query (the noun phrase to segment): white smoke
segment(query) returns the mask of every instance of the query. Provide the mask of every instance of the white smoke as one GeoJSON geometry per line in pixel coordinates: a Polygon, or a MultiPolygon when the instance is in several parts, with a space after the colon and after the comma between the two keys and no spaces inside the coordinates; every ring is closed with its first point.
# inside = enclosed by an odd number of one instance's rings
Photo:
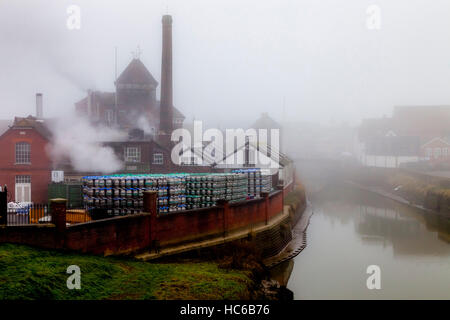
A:
{"type": "Polygon", "coordinates": [[[49,129],[53,132],[53,139],[48,151],[50,156],[55,163],[61,163],[69,161],[72,166],[76,171],[87,172],[113,173],[123,168],[123,163],[115,154],[111,147],[103,146],[101,142],[114,141],[121,141],[125,140],[127,136],[124,132],[101,126],[92,126],[87,119],[75,115],[71,115],[63,118],[59,118],[49,125],[49,129]]]}
{"type": "Polygon", "coordinates": [[[154,135],[156,130],[154,126],[153,127],[145,116],[140,116],[137,121],[137,127],[142,130],[147,135],[154,135]]]}

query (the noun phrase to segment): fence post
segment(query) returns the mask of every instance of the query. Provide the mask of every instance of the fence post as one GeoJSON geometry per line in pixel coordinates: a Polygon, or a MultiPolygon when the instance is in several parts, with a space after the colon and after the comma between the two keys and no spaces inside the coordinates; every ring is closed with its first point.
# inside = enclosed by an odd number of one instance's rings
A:
{"type": "Polygon", "coordinates": [[[52,223],[55,224],[57,230],[63,233],[66,228],[66,211],[67,199],[57,198],[55,199],[51,199],[50,202],[50,206],[52,223]]]}
{"type": "Polygon", "coordinates": [[[60,198],[50,199],[50,206],[52,223],[55,224],[55,247],[60,248],[64,247],[64,242],[66,227],[66,212],[67,200],[60,198]]]}
{"type": "Polygon", "coordinates": [[[223,237],[225,237],[228,235],[229,223],[229,214],[230,210],[229,201],[224,199],[221,199],[217,201],[218,206],[222,208],[223,216],[223,237]]]}
{"type": "Polygon", "coordinates": [[[1,192],[0,193],[0,225],[7,225],[7,191],[5,186],[5,190],[1,192]]]}
{"type": "Polygon", "coordinates": [[[148,240],[149,238],[149,246],[154,248],[157,253],[159,250],[159,245],[157,235],[157,191],[144,191],[143,196],[143,211],[150,214],[149,224],[148,229],[149,235],[148,240]]]}
{"type": "Polygon", "coordinates": [[[265,225],[269,224],[268,223],[268,219],[269,203],[269,192],[261,192],[261,194],[264,200],[265,219],[265,225]]]}

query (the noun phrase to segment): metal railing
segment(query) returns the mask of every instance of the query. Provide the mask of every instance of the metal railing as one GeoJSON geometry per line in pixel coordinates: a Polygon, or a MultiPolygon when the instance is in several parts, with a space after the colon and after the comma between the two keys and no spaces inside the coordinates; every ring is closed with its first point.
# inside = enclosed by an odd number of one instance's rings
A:
{"type": "MultiPolygon", "coordinates": [[[[7,226],[42,224],[52,223],[52,217],[49,205],[45,204],[15,204],[9,203],[7,210],[7,226]]],[[[70,225],[80,223],[88,222],[92,220],[90,215],[86,209],[67,209],[66,214],[66,223],[70,225]]]]}
{"type": "Polygon", "coordinates": [[[51,223],[51,216],[49,208],[47,204],[17,204],[9,203],[7,209],[7,225],[23,225],[38,224],[51,223]]]}

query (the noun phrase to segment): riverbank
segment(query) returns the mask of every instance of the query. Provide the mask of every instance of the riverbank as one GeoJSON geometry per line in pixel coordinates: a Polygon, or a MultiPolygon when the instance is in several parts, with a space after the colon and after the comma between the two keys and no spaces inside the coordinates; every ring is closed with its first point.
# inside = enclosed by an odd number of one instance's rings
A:
{"type": "Polygon", "coordinates": [[[350,174],[347,181],[367,190],[390,198],[394,200],[420,209],[434,212],[439,214],[450,215],[450,194],[449,179],[430,176],[422,173],[402,169],[370,168],[361,168],[350,174]]]}
{"type": "Polygon", "coordinates": [[[215,262],[147,263],[123,258],[103,257],[32,248],[24,245],[0,244],[0,299],[17,300],[41,299],[64,300],[69,299],[92,300],[155,299],[167,300],[176,299],[220,299],[228,299],[232,300],[245,299],[251,299],[253,294],[250,290],[254,285],[251,272],[243,270],[223,269],[215,262]],[[81,273],[81,290],[69,290],[66,285],[67,278],[71,276],[65,272],[70,265],[76,265],[80,267],[81,273]]]}
{"type": "MultiPolygon", "coordinates": [[[[136,299],[231,300],[270,299],[276,300],[289,298],[285,288],[270,279],[270,274],[263,262],[263,258],[266,248],[254,234],[250,233],[247,237],[231,243],[211,248],[208,255],[201,254],[188,257],[179,256],[160,261],[145,262],[129,257],[107,257],[76,253],[60,250],[42,249],[16,244],[0,244],[0,299],[52,299],[56,300],[77,299],[83,300],[136,299]],[[69,265],[78,265],[81,270],[81,290],[68,290],[66,284],[69,275],[66,271],[69,265]]],[[[303,208],[305,199],[303,187],[298,186],[286,196],[286,219],[291,222],[303,208]]],[[[283,234],[292,229],[281,224],[274,232],[283,234]]]]}

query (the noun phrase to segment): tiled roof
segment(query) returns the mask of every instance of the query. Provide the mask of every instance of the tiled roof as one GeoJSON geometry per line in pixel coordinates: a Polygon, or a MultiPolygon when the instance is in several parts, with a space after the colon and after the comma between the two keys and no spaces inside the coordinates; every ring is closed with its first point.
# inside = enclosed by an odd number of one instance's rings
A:
{"type": "Polygon", "coordinates": [[[138,84],[151,85],[155,87],[158,86],[158,82],[154,78],[142,62],[138,59],[133,59],[126,68],[120,75],[117,80],[117,84],[138,84]]]}
{"type": "Polygon", "coordinates": [[[268,114],[269,113],[262,113],[261,117],[255,121],[251,127],[251,128],[258,129],[280,129],[281,127],[281,125],[270,117],[268,114]]]}
{"type": "Polygon", "coordinates": [[[31,127],[33,128],[41,134],[45,139],[50,140],[52,136],[51,132],[48,128],[45,122],[45,120],[39,120],[31,115],[25,118],[21,117],[15,117],[12,127],[31,127]]]}

